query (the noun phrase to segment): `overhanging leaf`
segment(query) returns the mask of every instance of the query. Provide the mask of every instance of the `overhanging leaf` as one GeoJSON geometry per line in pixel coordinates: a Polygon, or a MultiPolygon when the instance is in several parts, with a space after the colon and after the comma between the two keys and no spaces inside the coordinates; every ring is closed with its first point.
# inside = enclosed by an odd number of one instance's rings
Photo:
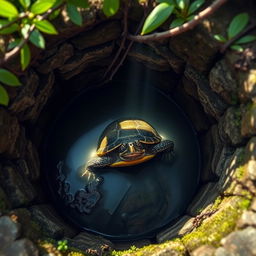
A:
{"type": "Polygon", "coordinates": [[[70,19],[74,24],[81,26],[82,24],[82,17],[78,10],[76,6],[72,4],[67,4],[67,12],[70,19]]]}
{"type": "Polygon", "coordinates": [[[11,22],[7,21],[8,20],[0,20],[0,34],[10,34],[18,30],[19,27],[18,24],[14,24],[4,29],[1,29],[1,27],[11,22]]]}
{"type": "Polygon", "coordinates": [[[57,30],[55,28],[49,21],[45,20],[34,20],[33,23],[35,24],[36,28],[42,32],[49,34],[58,34],[57,30]]]}
{"type": "Polygon", "coordinates": [[[191,0],[176,0],[176,2],[178,6],[181,10],[183,10],[187,8],[188,8],[190,1],[191,0]]]}
{"type": "Polygon", "coordinates": [[[230,39],[237,35],[239,33],[244,29],[247,24],[249,20],[249,16],[248,13],[241,13],[237,15],[232,19],[232,20],[229,26],[227,31],[228,33],[228,38],[230,39]]]}
{"type": "Polygon", "coordinates": [[[8,18],[13,18],[18,16],[18,11],[16,7],[11,3],[5,0],[0,0],[0,16],[8,18]]]}
{"type": "Polygon", "coordinates": [[[108,17],[113,16],[118,11],[120,3],[119,4],[119,0],[104,0],[103,5],[103,10],[104,14],[108,17]]]}
{"type": "Polygon", "coordinates": [[[251,42],[256,40],[256,36],[254,35],[247,35],[243,37],[236,41],[235,40],[235,44],[243,44],[251,42]]]}
{"type": "Polygon", "coordinates": [[[141,35],[143,35],[149,33],[154,30],[165,22],[172,13],[174,9],[174,6],[164,2],[165,3],[160,3],[160,4],[156,6],[146,19],[142,29],[141,35]]]}
{"type": "Polygon", "coordinates": [[[19,44],[21,41],[21,39],[15,39],[15,40],[10,42],[8,45],[7,49],[8,51],[19,45],[19,44]]]}
{"type": "Polygon", "coordinates": [[[20,4],[26,9],[30,6],[31,1],[29,0],[19,0],[20,4]]]}
{"type": "Polygon", "coordinates": [[[68,0],[68,2],[67,0],[68,4],[71,4],[77,7],[84,8],[88,8],[89,6],[88,0],[68,0]]]}
{"type": "Polygon", "coordinates": [[[29,64],[30,63],[31,55],[29,47],[26,43],[21,50],[20,53],[20,59],[22,70],[25,70],[29,64]]]}
{"type": "Polygon", "coordinates": [[[205,0],[197,0],[192,3],[191,4],[189,7],[188,11],[188,15],[192,14],[193,13],[197,10],[204,4],[205,0]]]}
{"type": "Polygon", "coordinates": [[[51,0],[37,0],[31,7],[31,12],[35,14],[41,14],[45,12],[51,8],[55,3],[55,1],[51,0]]]}
{"type": "Polygon", "coordinates": [[[231,45],[230,48],[236,51],[242,52],[244,50],[243,47],[242,47],[239,45],[231,45]]]}
{"type": "Polygon", "coordinates": [[[175,5],[175,0],[156,0],[157,3],[163,3],[163,2],[167,3],[171,5],[175,5]]]}
{"type": "Polygon", "coordinates": [[[9,102],[9,97],[7,92],[5,88],[1,85],[0,86],[0,104],[6,106],[8,106],[9,102]]]}
{"type": "Polygon", "coordinates": [[[29,41],[35,45],[36,46],[43,49],[45,48],[45,41],[43,36],[36,28],[31,34],[29,38],[29,41]]]}
{"type": "Polygon", "coordinates": [[[17,76],[12,73],[9,71],[5,69],[1,68],[0,69],[0,82],[1,82],[7,85],[12,86],[20,86],[21,84],[21,83],[17,77],[17,76]]]}
{"type": "Polygon", "coordinates": [[[227,39],[221,35],[219,34],[215,35],[214,36],[214,37],[217,41],[222,42],[223,42],[223,43],[227,41],[227,39]]]}
{"type": "Polygon", "coordinates": [[[185,21],[185,19],[181,18],[176,18],[178,19],[174,19],[171,23],[170,28],[173,28],[181,26],[185,21]]]}

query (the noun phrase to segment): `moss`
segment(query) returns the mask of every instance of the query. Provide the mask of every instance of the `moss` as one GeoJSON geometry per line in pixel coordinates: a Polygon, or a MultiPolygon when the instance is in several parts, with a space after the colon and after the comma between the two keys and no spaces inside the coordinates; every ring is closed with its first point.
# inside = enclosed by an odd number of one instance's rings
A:
{"type": "Polygon", "coordinates": [[[180,239],[176,239],[171,241],[170,241],[160,244],[153,244],[145,246],[142,248],[137,248],[134,246],[132,246],[129,250],[123,251],[113,251],[111,254],[111,256],[144,256],[156,254],[160,252],[166,252],[166,256],[169,252],[170,255],[172,250],[173,251],[178,252],[181,256],[186,254],[186,250],[182,243],[180,239]]]}
{"type": "MultiPolygon", "coordinates": [[[[202,225],[189,234],[188,234],[181,238],[182,241],[185,245],[188,250],[191,251],[200,246],[205,244],[212,245],[216,247],[220,245],[220,240],[225,236],[235,229],[237,220],[240,216],[243,210],[248,208],[250,204],[250,200],[247,198],[237,197],[233,197],[233,202],[229,203],[229,202],[222,203],[224,204],[220,210],[202,223],[202,225]]],[[[219,205],[219,197],[215,205],[219,205]]]]}

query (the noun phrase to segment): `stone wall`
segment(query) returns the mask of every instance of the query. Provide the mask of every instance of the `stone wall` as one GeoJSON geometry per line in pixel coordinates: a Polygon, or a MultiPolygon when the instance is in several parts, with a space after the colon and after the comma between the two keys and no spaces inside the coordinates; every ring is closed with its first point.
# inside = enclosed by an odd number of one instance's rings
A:
{"type": "MultiPolygon", "coordinates": [[[[157,234],[156,239],[157,245],[148,240],[138,241],[132,244],[144,248],[124,251],[123,255],[255,255],[256,233],[256,105],[256,49],[254,44],[247,44],[247,55],[228,50],[223,56],[219,52],[220,45],[213,38],[213,34],[225,32],[229,20],[238,12],[246,11],[254,13],[256,9],[254,1],[249,1],[246,7],[240,1],[232,1],[193,30],[163,42],[152,42],[148,44],[134,44],[127,57],[141,62],[165,79],[159,82],[160,89],[174,98],[182,106],[193,123],[198,133],[203,156],[201,186],[196,196],[187,209],[186,214],[174,223],[157,234]],[[171,82],[174,72],[178,82],[175,87],[171,82]],[[148,55],[148,50],[154,53],[148,55]]],[[[48,39],[48,48],[43,52],[35,52],[32,66],[25,72],[19,74],[24,86],[18,89],[9,88],[11,102],[8,108],[0,107],[0,151],[1,155],[0,176],[0,255],[17,255],[17,251],[23,255],[62,255],[56,248],[56,240],[67,239],[71,247],[69,255],[78,250],[88,254],[110,253],[111,249],[126,250],[132,243],[115,244],[101,237],[82,232],[71,226],[59,216],[44,194],[41,174],[39,149],[44,130],[51,118],[62,109],[66,102],[83,90],[103,85],[104,74],[119,48],[122,34],[122,14],[121,10],[114,18],[108,20],[104,18],[100,10],[96,6],[89,11],[83,13],[85,22],[82,28],[74,27],[69,21],[59,18],[56,23],[61,35],[48,39]]],[[[133,6],[129,22],[131,31],[142,15],[140,6],[133,6]]],[[[13,62],[9,67],[20,73],[13,62]]]]}

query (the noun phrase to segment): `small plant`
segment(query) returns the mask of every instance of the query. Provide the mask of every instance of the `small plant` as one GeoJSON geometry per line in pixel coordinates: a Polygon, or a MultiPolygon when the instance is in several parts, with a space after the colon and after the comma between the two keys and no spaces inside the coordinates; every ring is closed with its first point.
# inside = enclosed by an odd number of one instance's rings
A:
{"type": "Polygon", "coordinates": [[[193,19],[195,15],[193,14],[204,4],[205,0],[197,0],[192,2],[189,0],[156,0],[159,4],[154,8],[145,21],[144,25],[142,29],[141,35],[147,34],[151,32],[157,28],[161,25],[173,14],[174,14],[176,18],[171,22],[170,27],[170,28],[174,28],[180,26],[184,23],[193,19]]]}
{"type": "MultiPolygon", "coordinates": [[[[249,17],[248,13],[240,13],[233,18],[229,25],[227,29],[227,35],[225,36],[219,34],[215,35],[214,36],[215,39],[222,43],[226,43],[230,40],[234,39],[237,35],[243,31],[247,25],[249,21],[249,17]]],[[[240,52],[244,50],[242,46],[240,45],[251,42],[256,40],[256,36],[254,35],[246,35],[237,40],[229,47],[232,49],[240,52]]]]}
{"type": "Polygon", "coordinates": [[[68,244],[67,240],[61,240],[59,241],[58,241],[57,245],[57,249],[60,251],[66,251],[68,249],[68,245],[67,242],[68,244]]]}

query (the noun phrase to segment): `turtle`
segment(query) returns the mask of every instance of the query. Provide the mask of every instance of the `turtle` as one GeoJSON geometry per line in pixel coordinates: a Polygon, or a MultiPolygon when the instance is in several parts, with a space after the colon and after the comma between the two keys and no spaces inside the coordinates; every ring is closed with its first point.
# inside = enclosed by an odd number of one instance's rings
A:
{"type": "Polygon", "coordinates": [[[87,162],[84,174],[83,175],[90,173],[93,168],[104,167],[108,166],[113,167],[122,167],[136,165],[149,160],[156,156],[158,153],[166,151],[173,152],[174,144],[172,140],[163,140],[154,127],[143,119],[119,119],[109,124],[102,133],[99,139],[96,154],[97,156],[92,158],[87,162]]]}

